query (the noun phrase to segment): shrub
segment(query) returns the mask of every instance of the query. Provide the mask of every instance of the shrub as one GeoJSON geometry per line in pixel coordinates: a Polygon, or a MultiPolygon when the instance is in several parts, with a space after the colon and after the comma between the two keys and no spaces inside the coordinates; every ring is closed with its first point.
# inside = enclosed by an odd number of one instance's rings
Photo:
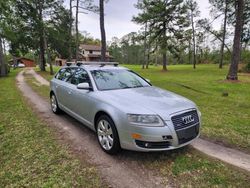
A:
{"type": "Polygon", "coordinates": [[[245,72],[250,73],[250,62],[249,62],[245,65],[244,70],[245,72]]]}

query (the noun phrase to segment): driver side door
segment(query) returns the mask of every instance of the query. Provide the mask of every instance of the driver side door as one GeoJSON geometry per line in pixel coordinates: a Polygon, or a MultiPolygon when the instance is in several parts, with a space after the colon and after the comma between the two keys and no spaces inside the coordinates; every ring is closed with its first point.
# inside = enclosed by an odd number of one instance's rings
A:
{"type": "Polygon", "coordinates": [[[74,74],[70,79],[69,81],[71,86],[71,91],[70,108],[72,112],[76,118],[81,120],[85,124],[90,126],[91,124],[91,112],[93,112],[94,105],[94,101],[92,97],[91,96],[93,92],[93,91],[81,89],[77,89],[77,85],[81,83],[88,83],[92,88],[92,86],[88,73],[82,68],[78,68],[74,74]]]}

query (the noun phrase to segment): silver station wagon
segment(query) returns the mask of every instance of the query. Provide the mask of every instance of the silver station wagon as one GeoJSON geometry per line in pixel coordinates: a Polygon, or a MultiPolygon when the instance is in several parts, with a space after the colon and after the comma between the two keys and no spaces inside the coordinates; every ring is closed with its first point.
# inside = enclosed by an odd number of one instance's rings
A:
{"type": "Polygon", "coordinates": [[[60,69],[50,83],[51,87],[50,95],[52,111],[57,114],[62,110],[75,118],[91,129],[96,132],[97,139],[102,149],[109,154],[114,154],[118,152],[122,149],[141,151],[159,151],[175,149],[185,146],[199,136],[200,129],[201,115],[196,105],[191,101],[174,93],[152,86],[150,82],[129,69],[120,66],[116,63],[98,62],[86,62],[63,67],[60,69]]]}

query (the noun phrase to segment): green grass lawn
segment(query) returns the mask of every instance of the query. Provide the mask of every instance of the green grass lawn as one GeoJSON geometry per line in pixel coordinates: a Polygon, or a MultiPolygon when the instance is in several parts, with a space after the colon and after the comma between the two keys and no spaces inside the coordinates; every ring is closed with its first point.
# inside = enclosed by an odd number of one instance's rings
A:
{"type": "Polygon", "coordinates": [[[140,154],[134,153],[135,156],[130,157],[133,159],[134,157],[138,158],[141,163],[148,169],[152,170],[156,175],[160,175],[163,179],[163,183],[169,185],[173,185],[170,187],[205,187],[203,188],[212,187],[249,187],[250,181],[250,174],[242,172],[237,169],[225,164],[220,161],[212,159],[201,153],[189,147],[180,149],[161,153],[154,153],[146,155],[142,158],[140,154]]]}
{"type": "MultiPolygon", "coordinates": [[[[46,72],[40,71],[40,69],[41,68],[37,67],[36,66],[35,71],[41,75],[42,76],[49,81],[53,78],[54,75],[50,75],[49,72],[49,67],[46,67],[46,72]]],[[[55,74],[60,68],[59,66],[53,66],[53,70],[55,74]]]]}
{"type": "Polygon", "coordinates": [[[8,78],[0,78],[0,132],[0,187],[101,187],[102,183],[97,172],[95,167],[87,163],[78,161],[72,154],[70,154],[67,148],[60,145],[56,142],[55,135],[53,135],[51,129],[38,120],[36,116],[27,105],[17,88],[15,82],[15,76],[18,71],[12,71],[8,78]]]}
{"type": "MultiPolygon", "coordinates": [[[[228,67],[224,67],[221,71],[217,65],[198,65],[196,70],[193,70],[191,65],[172,65],[168,67],[169,72],[161,72],[161,66],[150,66],[150,68],[142,70],[140,65],[123,65],[135,71],[144,77],[150,79],[153,85],[172,91],[193,100],[198,106],[202,113],[202,136],[207,137],[211,140],[222,142],[227,145],[240,148],[250,153],[250,74],[239,74],[240,83],[233,83],[225,82],[224,80],[228,70],[228,67]],[[226,92],[230,95],[227,97],[223,97],[221,93],[226,92]]],[[[38,72],[48,80],[49,80],[53,77],[46,72],[38,72]]],[[[55,67],[54,70],[57,71],[59,67],[55,67]]]]}

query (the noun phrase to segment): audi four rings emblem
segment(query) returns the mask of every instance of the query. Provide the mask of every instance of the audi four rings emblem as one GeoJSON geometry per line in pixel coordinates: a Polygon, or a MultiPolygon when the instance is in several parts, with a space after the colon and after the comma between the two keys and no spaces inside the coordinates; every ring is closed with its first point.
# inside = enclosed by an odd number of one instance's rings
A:
{"type": "Polygon", "coordinates": [[[184,124],[188,124],[194,121],[194,117],[191,115],[186,116],[182,117],[182,121],[184,124]]]}

